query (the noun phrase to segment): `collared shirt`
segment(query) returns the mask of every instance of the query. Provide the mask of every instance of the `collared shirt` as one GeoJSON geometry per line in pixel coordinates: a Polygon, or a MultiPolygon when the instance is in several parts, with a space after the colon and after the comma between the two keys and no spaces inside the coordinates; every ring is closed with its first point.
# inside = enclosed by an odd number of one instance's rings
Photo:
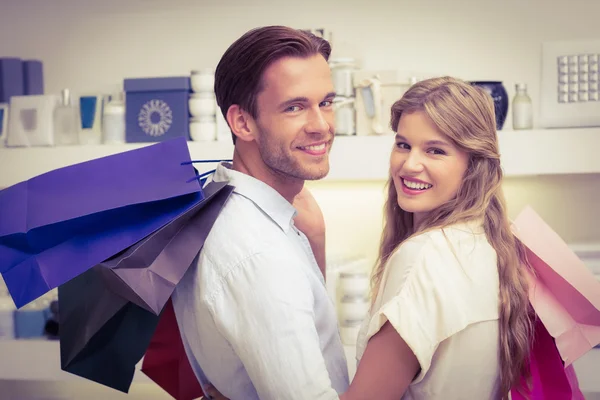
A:
{"type": "Polygon", "coordinates": [[[224,395],[233,400],[304,400],[335,399],[348,388],[348,369],[338,327],[335,309],[307,239],[292,223],[297,210],[276,191],[264,183],[223,164],[218,166],[213,181],[228,181],[235,189],[216,221],[195,264],[188,271],[173,294],[173,302],[185,349],[192,366],[201,383],[209,381],[224,395]]]}

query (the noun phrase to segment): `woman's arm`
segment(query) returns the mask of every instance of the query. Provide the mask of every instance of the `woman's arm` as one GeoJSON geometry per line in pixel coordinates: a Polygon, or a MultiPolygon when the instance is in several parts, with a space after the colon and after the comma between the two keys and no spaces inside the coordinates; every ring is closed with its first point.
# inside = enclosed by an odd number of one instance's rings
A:
{"type": "Polygon", "coordinates": [[[382,400],[395,400],[400,399],[420,370],[419,362],[413,352],[390,323],[386,322],[380,330],[369,340],[364,354],[360,362],[355,376],[347,392],[340,396],[340,400],[369,400],[373,399],[382,400]]]}
{"type": "Polygon", "coordinates": [[[298,230],[305,234],[310,244],[317,263],[324,277],[326,277],[326,268],[325,237],[326,233],[324,217],[318,204],[308,189],[305,186],[300,193],[295,197],[292,204],[297,209],[297,215],[293,221],[298,230]]]}

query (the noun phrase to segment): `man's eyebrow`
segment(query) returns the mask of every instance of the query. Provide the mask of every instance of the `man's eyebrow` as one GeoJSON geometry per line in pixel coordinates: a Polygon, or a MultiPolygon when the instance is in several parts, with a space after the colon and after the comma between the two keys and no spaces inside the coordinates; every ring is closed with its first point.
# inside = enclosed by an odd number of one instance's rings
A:
{"type": "MultiPolygon", "coordinates": [[[[306,97],[299,96],[291,99],[289,99],[283,102],[279,105],[280,108],[284,108],[292,104],[297,103],[306,103],[310,100],[306,97]]],[[[336,92],[330,92],[322,99],[328,99],[332,98],[336,96],[336,92]]]]}
{"type": "Polygon", "coordinates": [[[307,97],[294,97],[294,98],[287,100],[283,102],[278,106],[281,107],[285,107],[290,105],[294,103],[305,103],[309,101],[307,97]]]}

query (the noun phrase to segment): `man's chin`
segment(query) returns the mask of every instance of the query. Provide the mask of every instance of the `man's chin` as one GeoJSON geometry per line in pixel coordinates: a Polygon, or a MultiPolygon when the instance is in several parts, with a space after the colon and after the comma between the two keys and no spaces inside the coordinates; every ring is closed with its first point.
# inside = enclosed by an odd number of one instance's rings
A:
{"type": "Polygon", "coordinates": [[[311,175],[303,179],[309,181],[314,181],[324,179],[328,174],[328,170],[327,172],[318,174],[311,175]]]}

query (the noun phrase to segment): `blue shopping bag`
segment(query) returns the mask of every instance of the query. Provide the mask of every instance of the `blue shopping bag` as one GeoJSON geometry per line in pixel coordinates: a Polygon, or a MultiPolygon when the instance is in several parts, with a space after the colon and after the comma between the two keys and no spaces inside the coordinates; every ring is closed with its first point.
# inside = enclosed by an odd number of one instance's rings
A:
{"type": "Polygon", "coordinates": [[[203,200],[204,196],[184,138],[178,138],[145,147],[89,161],[48,172],[0,191],[0,269],[15,305],[21,307],[137,242],[168,223],[203,200]]]}

